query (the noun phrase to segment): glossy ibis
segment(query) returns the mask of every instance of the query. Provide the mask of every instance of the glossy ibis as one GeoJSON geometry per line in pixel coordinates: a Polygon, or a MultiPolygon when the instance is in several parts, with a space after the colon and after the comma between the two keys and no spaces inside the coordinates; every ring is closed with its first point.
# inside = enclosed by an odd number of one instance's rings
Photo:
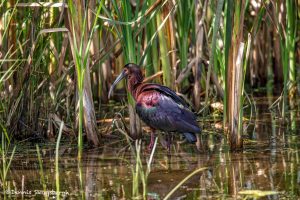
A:
{"type": "Polygon", "coordinates": [[[122,79],[127,78],[127,83],[128,91],[130,91],[136,102],[136,111],[139,116],[152,130],[149,148],[152,148],[154,141],[154,132],[156,129],[168,132],[175,132],[184,134],[185,137],[188,142],[192,143],[196,142],[197,139],[195,134],[202,132],[196,121],[196,117],[193,112],[190,111],[187,104],[173,91],[168,87],[152,83],[143,83],[144,78],[138,65],[131,63],[125,65],[123,70],[111,86],[108,96],[109,99],[114,88],[122,79]]]}

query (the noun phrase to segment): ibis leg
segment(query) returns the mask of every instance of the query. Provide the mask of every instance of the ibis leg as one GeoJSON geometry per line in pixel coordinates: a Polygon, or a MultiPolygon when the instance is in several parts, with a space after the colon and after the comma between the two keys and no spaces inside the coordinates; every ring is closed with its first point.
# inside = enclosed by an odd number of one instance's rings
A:
{"type": "Polygon", "coordinates": [[[153,145],[154,147],[155,137],[155,130],[153,129],[151,129],[150,144],[149,142],[148,149],[150,151],[152,151],[153,145]]]}
{"type": "Polygon", "coordinates": [[[169,134],[168,132],[166,136],[167,138],[167,149],[168,153],[170,153],[172,140],[170,132],[169,134]]]}

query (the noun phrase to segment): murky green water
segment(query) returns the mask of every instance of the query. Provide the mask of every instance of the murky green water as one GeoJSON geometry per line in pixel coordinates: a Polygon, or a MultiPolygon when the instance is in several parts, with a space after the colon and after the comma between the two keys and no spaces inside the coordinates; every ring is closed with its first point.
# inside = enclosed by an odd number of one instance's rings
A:
{"type": "MultiPolygon", "coordinates": [[[[159,142],[151,166],[151,172],[147,179],[147,187],[148,199],[162,199],[181,181],[194,170],[205,167],[209,168],[188,179],[169,199],[250,199],[254,198],[269,199],[300,199],[299,130],[298,124],[291,130],[289,124],[283,124],[279,114],[276,110],[272,113],[267,109],[270,101],[266,98],[256,99],[256,112],[251,120],[246,122],[245,127],[250,123],[245,134],[245,148],[243,152],[228,152],[225,139],[214,128],[214,123],[205,124],[204,133],[202,139],[202,149],[199,153],[193,145],[173,143],[170,156],[159,142]],[[268,195],[262,192],[276,191],[276,194],[268,195]],[[255,194],[254,190],[259,190],[255,194]],[[249,194],[241,194],[244,192],[249,194]]],[[[127,147],[127,143],[123,141],[108,144],[102,148],[84,152],[82,163],[78,164],[76,150],[67,144],[60,148],[59,167],[59,177],[62,196],[66,199],[132,199],[132,188],[134,183],[133,172],[136,166],[136,158],[127,147]]],[[[35,147],[17,153],[10,168],[8,179],[10,188],[5,191],[7,199],[22,199],[44,199],[43,193],[49,194],[50,199],[55,198],[56,191],[55,172],[55,154],[53,148],[49,147],[41,147],[44,177],[47,188],[44,192],[41,180],[40,169],[35,147]]],[[[143,146],[141,157],[145,168],[150,155],[143,146]]],[[[139,193],[144,193],[140,182],[139,193]]],[[[295,117],[296,122],[300,120],[295,117]]]]}

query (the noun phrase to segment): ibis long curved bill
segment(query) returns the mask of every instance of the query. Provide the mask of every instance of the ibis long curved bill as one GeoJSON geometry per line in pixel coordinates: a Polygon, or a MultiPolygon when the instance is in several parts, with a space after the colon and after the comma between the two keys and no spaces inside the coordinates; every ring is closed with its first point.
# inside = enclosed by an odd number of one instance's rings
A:
{"type": "Polygon", "coordinates": [[[111,87],[108,94],[108,95],[109,100],[111,96],[116,85],[123,79],[127,76],[127,74],[125,70],[123,70],[116,79],[111,86],[111,87]]]}

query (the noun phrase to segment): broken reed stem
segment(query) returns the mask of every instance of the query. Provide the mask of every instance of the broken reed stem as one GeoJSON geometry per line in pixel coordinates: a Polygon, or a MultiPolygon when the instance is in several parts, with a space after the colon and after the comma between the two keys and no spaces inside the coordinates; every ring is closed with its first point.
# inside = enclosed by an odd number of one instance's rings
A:
{"type": "Polygon", "coordinates": [[[147,77],[143,80],[143,83],[151,81],[154,79],[163,75],[163,71],[160,71],[156,73],[151,76],[147,77]]]}

